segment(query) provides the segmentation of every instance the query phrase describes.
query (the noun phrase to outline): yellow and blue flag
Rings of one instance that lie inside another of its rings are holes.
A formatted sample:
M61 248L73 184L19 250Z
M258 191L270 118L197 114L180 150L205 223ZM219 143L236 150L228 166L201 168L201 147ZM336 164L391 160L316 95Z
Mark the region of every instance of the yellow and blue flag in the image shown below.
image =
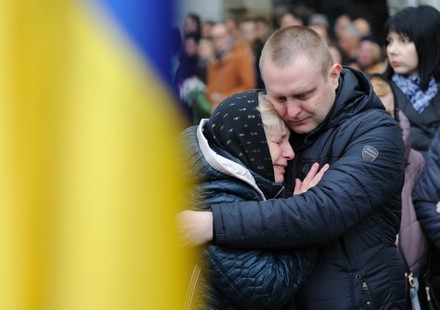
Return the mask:
M177 160L174 139L184 125L171 95L169 60L170 41L167 36L172 13L172 0L89 0L5 0L0 11L0 273L0 309L110 310L115 309L180 309L183 302L185 284L182 275L186 270L189 259L178 250L174 224L183 182Z

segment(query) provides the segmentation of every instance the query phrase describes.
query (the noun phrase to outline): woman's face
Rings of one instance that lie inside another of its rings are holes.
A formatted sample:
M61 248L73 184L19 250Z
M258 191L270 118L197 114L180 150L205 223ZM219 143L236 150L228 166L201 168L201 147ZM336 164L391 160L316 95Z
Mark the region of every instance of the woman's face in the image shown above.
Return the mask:
M418 57L415 44L407 37L401 34L394 32L390 32L387 37L387 48L386 48L388 59L390 65L397 74L417 76L419 75L418 70Z
M295 155L292 147L289 141L289 131L286 127L283 132L270 133L265 130L270 153L274 169L274 179L276 183L282 183L284 180L284 176L288 161L293 159Z

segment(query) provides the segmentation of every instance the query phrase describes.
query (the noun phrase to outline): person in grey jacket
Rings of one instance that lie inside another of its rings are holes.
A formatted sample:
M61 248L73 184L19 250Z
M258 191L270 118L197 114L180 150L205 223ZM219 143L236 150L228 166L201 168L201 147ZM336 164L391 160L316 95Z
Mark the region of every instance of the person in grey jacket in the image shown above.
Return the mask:
M239 93L229 98L217 107L210 119L203 119L199 126L190 127L181 134L181 144L188 156L184 160L183 165L189 178L194 181L188 192L189 203L198 206L202 210L219 203L247 201L248 200L262 201L275 198L284 191L282 184L288 161L293 159L294 153L289 141L289 130L272 106L258 91ZM195 266L189 287L185 309L287 309L292 298L310 273L317 257L317 249L291 250L258 250L248 251L227 249L212 245L203 246L199 263ZM329 166L325 166L318 174L312 173L303 182L299 181L294 193L299 193L316 183Z
M266 42L260 61L260 66L267 93L267 97L292 131L291 138L296 155L289 165L285 180L287 192L293 187L293 178L300 178L309 171L313 163L329 163L330 167L317 185L304 193L290 197L259 202L225 203L212 206L212 212L183 211L179 216L183 238L193 246L211 240L223 247L247 249L264 248L299 248L318 244L320 251L317 264L301 290L295 297L295 304L298 309L403 309L405 305L405 286L404 267L395 243L400 224L401 208L401 193L404 177L404 148L400 126L386 112L383 105L373 91L367 76L361 72L333 63L327 45L316 32L305 27L293 26L276 31Z

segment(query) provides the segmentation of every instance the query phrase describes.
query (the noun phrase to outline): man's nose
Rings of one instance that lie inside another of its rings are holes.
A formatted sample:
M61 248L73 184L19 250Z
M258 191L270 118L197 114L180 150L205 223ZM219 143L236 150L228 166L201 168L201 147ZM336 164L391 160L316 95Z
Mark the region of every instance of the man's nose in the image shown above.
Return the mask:
M296 100L289 100L287 103L287 113L289 117L295 117L301 112L301 108L299 106L295 101Z

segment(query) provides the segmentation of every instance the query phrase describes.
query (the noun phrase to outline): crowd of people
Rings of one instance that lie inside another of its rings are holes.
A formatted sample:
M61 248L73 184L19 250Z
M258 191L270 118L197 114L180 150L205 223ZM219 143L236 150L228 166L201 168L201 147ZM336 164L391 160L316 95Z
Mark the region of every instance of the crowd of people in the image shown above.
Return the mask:
M327 16L318 12L304 18L289 10L280 15L275 26L265 18L225 19L219 22L203 21L195 14L188 14L182 28L182 42L174 79L177 93L192 125L181 136L182 144L190 156L182 163L195 183L188 195L186 210L178 215L182 238L189 246L203 245L200 262L195 270L202 274L200 282L192 282L188 309L436 309L440 304L440 135L440 12L431 6L406 7L389 17L384 25L385 45L381 46L371 31L370 23L364 18L341 14L331 25Z
M386 60L384 49L372 33L370 23L364 18L351 16L345 13L338 16L332 25L328 17L321 13L314 13L307 16L301 16L293 10L287 10L274 19L260 16L254 17L246 17L238 19L228 18L215 22L211 20L202 20L199 15L192 13L187 14L180 29L174 29L180 33L179 43L180 47L176 58L179 64L179 69L173 72L177 94L192 123L197 123L202 118L210 115L214 108L223 100L232 94L250 89L265 89L258 64L262 48L266 40L275 30L292 25L306 25L320 34L329 45L332 56L335 62L361 70L367 73L376 73L383 72L386 66ZM211 108L205 103L200 109L200 100L188 99L188 92L180 89L189 90L184 85L187 79L198 79L203 86L203 91L206 95L205 102L209 102ZM195 111L196 117L191 113Z

